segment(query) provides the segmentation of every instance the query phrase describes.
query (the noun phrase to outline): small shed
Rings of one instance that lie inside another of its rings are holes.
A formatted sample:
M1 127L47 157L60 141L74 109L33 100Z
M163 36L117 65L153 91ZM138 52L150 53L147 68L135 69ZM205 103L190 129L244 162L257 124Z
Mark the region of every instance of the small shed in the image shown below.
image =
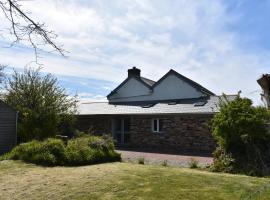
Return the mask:
M12 108L2 101L0 99L0 155L1 155L9 151L16 145L17 141L17 124L18 112Z

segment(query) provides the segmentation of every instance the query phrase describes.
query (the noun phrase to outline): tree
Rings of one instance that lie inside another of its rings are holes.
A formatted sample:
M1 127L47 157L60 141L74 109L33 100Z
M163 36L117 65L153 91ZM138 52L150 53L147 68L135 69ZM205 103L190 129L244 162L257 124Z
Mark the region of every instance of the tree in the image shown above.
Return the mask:
M24 42L33 47L35 53L37 63L38 53L41 50L40 47L46 45L50 46L53 50L59 53L64 56L65 51L60 45L56 44L55 40L57 36L54 32L46 28L45 23L38 22L32 19L29 15L29 13L25 12L20 4L24 0L0 0L0 11L2 11L6 19L10 24L8 35L9 33L14 39L11 44L11 46L17 43Z
M7 94L5 97L5 101L11 106L19 111L18 132L18 141L23 142L35 139L41 140L46 138L55 136L57 134L63 134L64 130L60 129L64 126L70 128L70 124L74 123L74 114L76 113L77 103L76 97L68 96L65 90L58 85L57 78L50 74L42 75L40 69L35 70L30 68L25 68L24 72L20 73L14 70L14 72L7 82Z
M4 70L5 66L0 64L0 100L2 97L2 90L4 87L4 83L5 77Z
M242 98L238 95L234 101L228 101L225 95L220 103L220 112L215 115L212 122L212 126L213 134L218 143L218 147L214 154L214 167L219 167L224 171L241 172L252 175L263 175L270 174L270 134L266 126L270 118L270 115L267 109L262 107L254 107L251 100L246 98ZM229 171L227 167L230 167Z
M0 65L0 85L1 87L1 83L2 85L4 80L5 75L4 74L4 70L5 66L4 65ZM2 88L0 88L0 89L1 89Z
M263 74L257 81L258 83L261 87L263 91L262 95L261 93L261 98L268 109L270 109L270 74Z

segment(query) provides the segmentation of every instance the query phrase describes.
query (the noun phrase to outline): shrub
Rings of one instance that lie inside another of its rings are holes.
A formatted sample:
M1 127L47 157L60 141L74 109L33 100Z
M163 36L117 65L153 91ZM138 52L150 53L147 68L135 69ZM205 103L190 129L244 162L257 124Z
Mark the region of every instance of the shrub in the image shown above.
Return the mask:
M88 144L86 140L87 139L80 138L76 138L78 139L71 139L67 144L65 153L66 161L67 165L81 165L89 163L90 159L91 161L94 153L93 150L94 149L89 148Z
M197 159L191 158L189 162L188 163L189 168L193 169L198 168L199 168L198 163L199 165L199 161L195 160Z
M210 170L216 172L222 172L233 173L233 169L234 159L233 159L231 154L226 154L222 148L218 146L214 153L214 161L212 165L210 166Z
M105 136L101 137L100 137L84 135L81 137L76 138L70 140L67 145L65 154L66 156L67 164L70 165L75 165L99 163L103 162L120 161L121 159L120 155L119 154L115 152L113 143L111 138Z
M141 158L138 158L138 164L140 164L144 165L145 163L145 159L143 157L139 157Z
M168 166L168 161L166 160L164 160L161 165L165 167Z
M13 149L12 151L3 157L6 158L18 160L22 160L28 162L47 166L64 165L73 165L71 166L99 163L105 162L120 161L121 159L120 154L116 153L111 139L107 137L102 138L94 136L82 136L84 137L75 138L68 141L66 146L63 141L58 139L48 139L44 141L37 141L35 140L31 142L21 144Z
M215 115L212 122L213 135L219 145L214 154L214 163L212 167L213 170L226 172L243 173L250 175L270 175L270 135L265 125L269 121L270 115L267 109L260 107L252 107L252 101L246 98L242 98L238 95L236 99L232 101L228 101L225 96L223 98L220 103L220 112Z
M64 154L65 148L64 144L61 140L57 139L48 139L46 140L41 142L35 140L27 143L23 143L16 147L9 153L9 157L10 159L21 160L37 164L50 166L55 165L60 165L63 163L64 159Z

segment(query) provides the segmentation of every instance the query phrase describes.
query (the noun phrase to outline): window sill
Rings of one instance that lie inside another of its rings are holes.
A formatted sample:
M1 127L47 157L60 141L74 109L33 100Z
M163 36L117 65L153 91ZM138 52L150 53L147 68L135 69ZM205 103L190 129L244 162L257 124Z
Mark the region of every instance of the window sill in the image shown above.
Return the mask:
M152 133L157 134L164 134L166 132L162 131L158 131L160 132L154 131L152 131Z

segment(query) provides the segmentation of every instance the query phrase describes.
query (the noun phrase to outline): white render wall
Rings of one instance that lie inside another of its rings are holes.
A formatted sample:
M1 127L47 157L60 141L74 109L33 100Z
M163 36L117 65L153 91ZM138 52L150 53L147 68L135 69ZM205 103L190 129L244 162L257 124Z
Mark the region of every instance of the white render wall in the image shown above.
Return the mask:
M203 93L199 91L188 83L184 81L175 75L174 74L170 74L154 88L153 92L147 87L143 84L135 79L131 78L128 82L119 89L116 94L112 95L109 100L111 102L119 102L138 101L161 100L176 99L180 99L197 98L203 96Z

